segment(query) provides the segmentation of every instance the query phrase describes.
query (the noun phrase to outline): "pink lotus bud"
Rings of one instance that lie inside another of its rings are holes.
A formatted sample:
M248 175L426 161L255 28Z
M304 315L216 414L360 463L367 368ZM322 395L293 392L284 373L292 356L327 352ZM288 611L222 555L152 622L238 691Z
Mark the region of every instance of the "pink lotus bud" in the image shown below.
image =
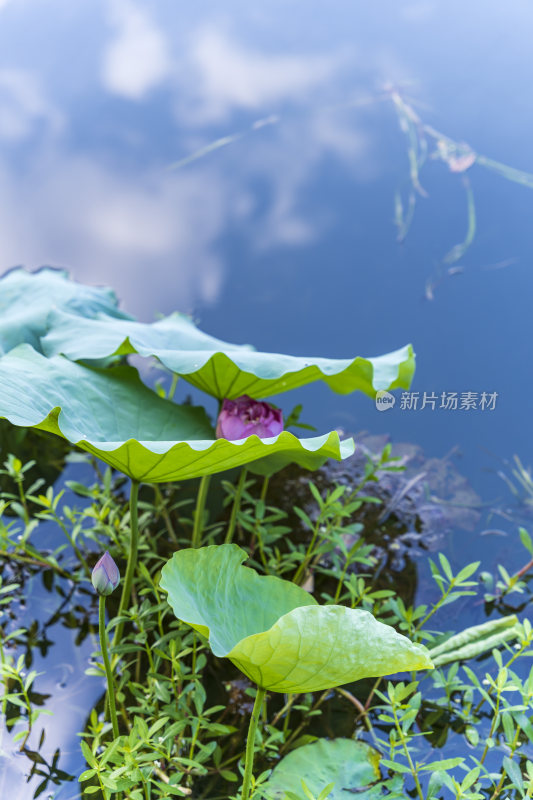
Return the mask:
M119 583L120 579L120 574L117 566L110 554L106 551L102 557L98 561L92 571L92 582L94 587L99 594L106 596L112 593Z
M282 412L266 402L255 400L245 395L233 400L225 399L217 421L216 432L216 437L231 440L238 440L254 434L261 438L275 437L284 429Z

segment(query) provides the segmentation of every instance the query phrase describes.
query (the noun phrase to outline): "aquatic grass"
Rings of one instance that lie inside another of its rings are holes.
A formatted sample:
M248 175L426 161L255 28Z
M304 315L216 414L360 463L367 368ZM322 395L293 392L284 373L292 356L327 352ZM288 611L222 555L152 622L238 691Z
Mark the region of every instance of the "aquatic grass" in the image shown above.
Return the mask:
M83 788L98 787L109 800L120 791L126 796L191 796L211 800L233 797L243 777L236 765L244 759L247 744L242 715L248 715L254 700L253 691L237 681L229 659L216 660L198 633L175 618L158 585L159 571L171 548L160 506L147 491L142 503L144 526L141 561L134 575L135 600L128 610L120 647L122 667L114 676L118 696L117 715L126 734L110 740L110 731L96 711L90 713L82 747L89 766L81 776ZM492 742L482 767L472 786L472 792L493 794L501 783L501 795L512 792L519 775L526 793L531 782L519 747L527 748L533 679L528 676L532 634L521 624L514 640L498 643L499 650L488 651L482 661L454 661L417 678L402 697L401 685L393 678L395 711L408 751L399 741L388 687L363 681L350 688L350 693L364 711L363 717L349 698L329 691L292 695L289 708L283 694L270 690L267 718L258 720L253 744L258 774L249 781L255 797L270 798L270 769L301 752L307 736L317 736L326 746L326 722L333 712L340 723L359 737L368 729L363 719L370 721L381 757L381 777L373 787L353 776L347 782L323 771L336 760L309 755L305 773L293 771L290 761L285 765L297 783L289 789L300 800L308 797L298 780L303 775L307 790L316 798L334 781L328 792L335 798L343 785L360 794L385 791L403 798L416 787L406 751L426 799L430 781L444 780L444 797L469 774L468 761L447 758L446 731L458 742L465 736L471 756L482 758L496 710L498 670L506 668L509 674L499 699L500 718L492 726ZM103 481L78 492L89 501L85 511L67 513L66 525L82 525L79 547L105 540L117 523L127 534L128 516L122 476L103 473ZM303 558L308 541L291 542L275 533L283 516L272 500L261 521L265 555L272 573L294 574L293 547ZM368 607L379 620L395 621L400 630L411 630L433 608L413 609L405 598L405 616L393 617L396 598L377 593L371 571L363 568L356 577L365 584L361 592ZM448 609L441 604L430 620L431 632L423 625L415 635L433 648L454 640L447 634L437 634L439 626L450 627ZM179 491L166 487L168 507L179 541L186 540L191 520L183 516L183 507L173 510ZM262 483L249 477L245 506L239 517L246 526L256 518L254 504L261 502ZM332 600L338 580L323 559L314 566L315 579ZM314 507L305 507L313 520L319 513L318 502L309 494ZM112 554L123 555L116 536L111 538ZM453 603L462 589L456 583L447 596ZM103 522L92 516L102 506L107 507ZM337 500L342 506L352 501L345 491ZM439 578L436 583L445 593L449 585ZM39 709L30 691L31 712ZM508 748L506 762L497 746ZM418 692L423 696L418 707L413 699ZM7 712L13 720L13 708L7 700ZM354 564L344 580L349 585ZM91 520L98 525L95 530L85 524ZM34 504L27 502L32 519ZM439 560L439 574L446 578ZM103 678L100 667L93 672Z

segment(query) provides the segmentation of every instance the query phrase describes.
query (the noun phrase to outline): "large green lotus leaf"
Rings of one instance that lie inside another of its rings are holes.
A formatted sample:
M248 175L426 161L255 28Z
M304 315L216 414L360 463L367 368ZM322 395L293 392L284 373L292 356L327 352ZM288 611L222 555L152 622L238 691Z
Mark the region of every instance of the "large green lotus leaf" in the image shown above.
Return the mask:
M168 600L176 616L208 637L214 654L230 658L251 680L269 690L287 693L323 690L366 677L386 675L400 671L431 668L432 664L426 649L399 634L391 627L378 622L369 612L334 605L319 606L310 595L290 582L269 576L260 576L242 564L248 555L235 544L178 551L162 569L161 587L168 592Z
M196 549L182 549L164 565L160 584L168 593L168 600L176 615L209 638L212 651L218 656L226 656L242 638L270 628L280 617L298 607L317 604L315 599L306 591L297 585L274 576L260 576L255 570L240 565L248 556L241 548L234 544L214 545Z
M348 393L358 389L373 397L378 390L410 387L415 365L412 347L408 345L394 352L373 358L332 359L299 357L255 351L248 346L239 346L216 339L200 331L189 318L177 313L151 324L112 319L102 315L97 319L81 320L72 314L58 313L51 318L50 331L41 344L46 355L62 354L74 360L98 359L116 354L138 353L142 356L155 356L168 368L202 390L218 398L235 398L245 394L258 398L276 394L305 385L313 381L322 380L338 393Z
M53 310L66 309L86 317L92 317L101 311L111 317L129 318L126 314L118 309L116 296L111 289L85 286L69 279L65 271L45 268L35 273L30 273L21 268L10 271L0 279L0 354L5 353L22 343L30 343L36 350L41 351L40 339L48 329L48 317Z
M95 455L132 478L153 483L192 478L240 466L275 453L286 453L286 459L314 470L330 457L340 460L354 452L353 440L340 441L337 433L301 440L287 432L263 440L253 436L234 442L216 438L204 409L185 405L181 406L160 397L141 382L135 368L124 366L101 370L73 362L62 356L47 358L39 354L29 345L21 345L0 358L0 415L15 425L43 429L59 435Z
M383 797L380 785L375 783L381 779L379 767L380 753L369 745L361 741L340 738L332 740L322 739L294 750L284 757L274 769L269 779L263 786L267 800L284 800L286 792L291 792L302 800L307 800L302 787L302 777L313 796L317 796L327 786L333 783L334 787L328 793L328 800L353 800L354 796L361 800L372 800Z

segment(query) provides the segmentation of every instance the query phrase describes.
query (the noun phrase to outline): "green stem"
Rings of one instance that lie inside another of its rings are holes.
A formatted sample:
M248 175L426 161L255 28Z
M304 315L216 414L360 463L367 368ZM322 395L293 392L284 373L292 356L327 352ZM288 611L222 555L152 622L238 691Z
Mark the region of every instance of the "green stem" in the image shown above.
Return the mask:
M396 705L392 702L392 710L396 729L405 755L409 765L410 770L414 780L417 794L420 800L425 800L423 795L416 768L413 762L407 743L402 727L400 724L396 711Z
M165 523L168 532L173 541L177 544L178 543L178 539L168 512L166 506L162 493L158 484L154 484L154 493L159 506L158 510L161 514Z
M117 616L122 617L129 605L134 573L137 560L138 538L138 500L139 482L132 479L130 493L130 526L131 530L130 543L126 573L123 586L118 612ZM124 621L122 620L116 625L113 641L113 647L116 647L120 642L124 626Z
M428 621L442 606L444 602L455 587L455 577L450 582L448 587L441 597L429 612L425 616L414 628L414 632L417 632L424 627L424 626Z
M24 521L26 527L29 524L30 518L27 505L24 491L23 486L23 478L15 478L17 485L18 483L19 497L23 508L24 514Z
M53 517L56 522L62 530L69 543L73 550L78 560L82 565L87 576L90 578L91 574L91 570L87 562L83 556L81 552L75 543L74 539L70 534L66 526L58 516L54 513Z
M4 550L0 550L0 559L4 558L22 563L26 563L51 569L66 578L74 580L73 575L60 567L43 559L41 560L33 557L20 555Z
M265 476L263 482L260 497L260 501L261 499L264 503L266 501L266 497L269 485L269 480L270 480L269 476Z
M295 574L292 580L294 583L298 584L300 579L305 573L306 569L312 558L316 541L318 537L320 525L320 520L318 520L315 525L310 543L307 549L306 553Z
M504 768L501 775L500 780L496 788L490 798L490 800L495 800L500 794L504 784L506 775L507 774ZM515 734L513 741L511 745L511 752L508 759L512 760L516 751L518 747L521 728L517 726ZM526 796L530 796L529 792Z
M505 669L509 669L509 668L516 659L521 656L524 651L527 650L531 642L529 639L525 644L522 645L518 651L517 650L504 666ZM482 697L472 712L474 716L477 716L481 708L485 702L486 697ZM494 687L492 685L488 687L486 694L490 696L492 692Z
M196 509L194 515L194 524L191 545L193 548L197 548L201 546L201 539L205 505L209 487L210 479L211 475L205 475L201 478L198 491Z
M489 740L493 737L497 724L499 720L499 716L501 693L498 688L494 713L492 720L488 737L479 763L482 765L484 762L486 757L489 750Z
M338 581L337 587L334 599L334 603L337 604L339 600L348 568L350 565L352 556L359 546L359 540L354 543L354 545L350 549L347 556L342 572Z
M309 723L312 716L311 712L316 711L327 699L331 691L330 689L326 689L314 703L309 713L305 715L303 720L300 724L290 735L284 742L280 749L280 753L283 754L287 751L289 747L299 736L301 732Z
M108 652L105 619L105 596L99 595L99 631L100 645L106 674L110 714L112 725L114 739L118 738L119 734L118 723L116 711L114 686L113 679Z
M288 698L285 704L280 711L278 711L272 720L271 725L275 727L278 721L285 715L289 712L291 707L295 701L299 696L299 694L291 694L286 696Z
M174 396L178 381L179 375L176 373L174 373L172 379L171 385L168 392L167 397L168 400L172 400Z
M238 483L236 489L229 523L225 539L226 544L232 542L236 524L237 516L240 509L241 501L247 475L247 471L246 467L242 467Z
M8 685L7 678L3 677L2 681L4 685L5 690L2 697L2 713L5 717L7 705L7 700L6 696L9 691ZM2 628L0 628L0 662L3 667L6 663L6 659L3 644L4 632Z
M250 720L247 741L245 767L242 790L242 800L249 800L252 780L255 736L266 690L258 686L252 714Z

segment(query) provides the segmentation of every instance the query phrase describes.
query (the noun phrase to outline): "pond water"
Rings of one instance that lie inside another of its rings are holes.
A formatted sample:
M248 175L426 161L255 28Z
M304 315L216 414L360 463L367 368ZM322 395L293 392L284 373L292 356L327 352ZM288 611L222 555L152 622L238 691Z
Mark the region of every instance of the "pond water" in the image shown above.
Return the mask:
M149 322L158 313L191 312L204 330L227 341L250 342L262 350L331 357L375 356L412 342L418 357L413 391L420 393L418 409L401 408L400 393L393 409L381 414L365 395L337 396L318 384L283 397L280 404L304 403L304 419L324 431L334 428L390 435L393 441L417 444L430 457L441 458L455 449L454 462L485 504L476 531L454 531L442 546L455 564L479 558L490 572L499 560L512 572L525 561L517 537L519 513L493 514L516 503L500 475L516 453L527 466L532 457L531 419L533 384L527 322L532 304L533 181L480 159L464 172L452 161L429 157L421 169L412 225L400 244L395 223L395 196L399 192L406 212L411 192L408 139L399 122L414 113L434 154L439 132L483 157L532 173L531 131L533 123L531 39L533 8L524 0L447 0L387 0L362 6L348 0L197 3L80 0L68 6L60 0L0 0L0 274L21 263L31 271L44 264L67 267L78 281L113 286L124 309ZM75 771L79 763L76 735L101 689L73 663L87 663L94 641L75 649L70 628L56 623L47 657L38 656L39 692L51 695L48 752L62 747L62 769ZM4 763L0 789L14 799L32 796L23 778L29 767L22 759ZM477 409L439 408L442 393L477 393ZM23 614L47 619L38 586ZM47 795L65 800L78 796L76 785L67 783ZM474 230L470 246L454 260L445 256ZM436 408L420 408L424 392L436 394ZM482 392L493 396L492 405L479 409ZM486 528L497 528L504 535L479 537Z

